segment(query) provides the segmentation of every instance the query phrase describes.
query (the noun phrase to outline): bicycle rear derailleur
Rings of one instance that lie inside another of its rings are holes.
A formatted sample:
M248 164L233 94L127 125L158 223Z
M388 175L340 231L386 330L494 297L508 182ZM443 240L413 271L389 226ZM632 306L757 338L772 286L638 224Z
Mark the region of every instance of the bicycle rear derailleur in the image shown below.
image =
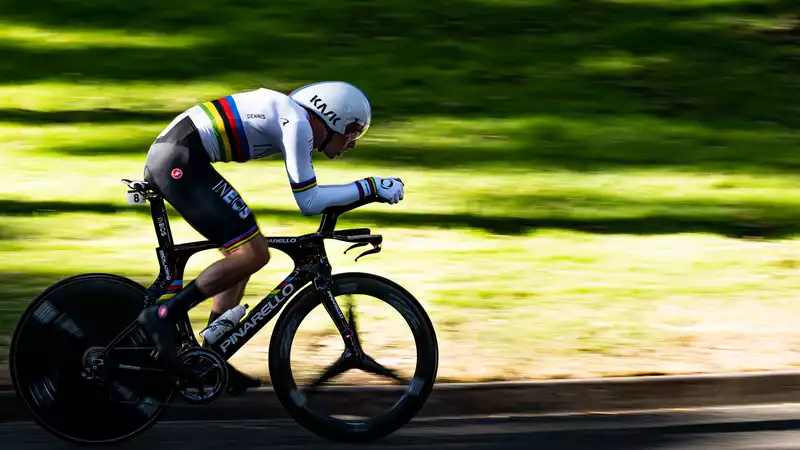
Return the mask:
M208 403L217 399L226 389L229 377L228 368L224 360L213 351L195 347L181 352L178 356L181 363L191 375L187 377L181 376L178 381L178 391L182 398L189 403L198 405Z

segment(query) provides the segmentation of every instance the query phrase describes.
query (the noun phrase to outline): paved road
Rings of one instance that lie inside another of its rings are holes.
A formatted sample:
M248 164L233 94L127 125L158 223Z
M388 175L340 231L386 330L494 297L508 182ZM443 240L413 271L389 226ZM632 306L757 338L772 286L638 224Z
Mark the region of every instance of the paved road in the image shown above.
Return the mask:
M661 450L694 449L708 450L713 449L800 449L800 405L780 406L741 407L626 414L599 414L538 417L437 418L416 420L390 437L371 444L357 446L330 443L315 437L289 420L192 422L162 422L135 439L114 447L118 449L160 449L189 448L193 450L231 448L238 450L308 448L334 449L355 448L366 450L389 448L428 449L495 449L518 448L554 449L657 449ZM0 423L0 449L30 450L37 449L64 449L77 447L56 440L32 423Z

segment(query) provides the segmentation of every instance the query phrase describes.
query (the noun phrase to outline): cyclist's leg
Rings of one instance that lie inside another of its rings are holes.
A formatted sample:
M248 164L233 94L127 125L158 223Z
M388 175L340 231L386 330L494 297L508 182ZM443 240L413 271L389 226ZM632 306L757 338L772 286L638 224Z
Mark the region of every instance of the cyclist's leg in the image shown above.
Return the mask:
M266 238L256 230L247 231L251 234L248 242L237 248L229 256L217 261L200 273L194 281L205 295L206 298L220 294L227 290L237 288L240 282L260 269L269 261L269 247Z
M249 277L248 275L245 279L235 286L220 293L214 296L212 309L209 315L208 324L209 325L226 311L236 306L241 302ZM230 361L226 361L229 377L227 392L233 395L239 394L250 388L260 387L262 383L260 379L248 375L240 371L231 365Z
M230 309L240 304L243 297L247 282L249 281L249 276L247 276L237 285L214 296L211 311L209 317L208 324L210 324L225 312ZM221 252L226 258L230 253L222 249Z
M189 224L210 241L218 243L226 256L223 260L217 261L199 275L194 281L207 298L235 286L248 275L262 267L269 259L268 243L259 230L253 213L230 183L214 169L191 122L187 119L177 124L161 141L153 145L147 157L145 178L159 189L162 195Z
M247 282L249 281L249 275L237 285L214 296L208 323L212 322L226 311L240 304L243 297Z
M214 296L212 308L208 320L208 326L226 311L240 304L246 285L249 280L249 275L238 284ZM259 387L261 384L261 380L250 376L240 371L231 365L230 361L226 361L229 374L228 393L235 395L245 391L250 388Z
M145 179L159 190L164 197L188 223L210 241L217 243L230 255L208 267L173 298L142 313L141 322L150 332L165 359L170 360L174 358L174 320L205 299L235 286L242 280L265 265L269 259L269 249L267 241L259 231L254 215L235 190L212 166L197 134L189 119L177 123L164 137L156 141L149 151L145 169Z
M214 295L212 310L209 319L209 324L220 315L229 309L234 307L239 304L242 298L246 284L249 279L250 274L248 273L241 282ZM228 385L226 391L232 395L238 395L250 388L260 387L262 383L258 378L252 377L240 371L231 365L229 361L226 361L229 376ZM248 251L262 252L267 255L267 261L269 258L269 251L267 245L263 249L255 247L259 242L254 242L245 244L241 247L233 252L228 252L223 249L222 252L226 257L222 260L215 263L199 275L198 280L202 276L209 275L209 271L214 275L212 271L218 270L225 260L230 258L235 254L241 255ZM233 275L227 275L223 269L220 276L224 278L233 277ZM259 235L259 239L260 237L266 245L266 239Z

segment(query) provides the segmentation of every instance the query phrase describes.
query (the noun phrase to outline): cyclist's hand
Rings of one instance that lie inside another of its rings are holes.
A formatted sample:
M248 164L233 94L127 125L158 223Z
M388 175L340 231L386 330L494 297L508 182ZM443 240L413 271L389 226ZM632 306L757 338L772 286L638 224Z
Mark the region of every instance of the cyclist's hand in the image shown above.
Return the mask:
M404 198L404 183L398 178L387 178L373 177L374 180L377 187L377 196L391 204L397 203Z

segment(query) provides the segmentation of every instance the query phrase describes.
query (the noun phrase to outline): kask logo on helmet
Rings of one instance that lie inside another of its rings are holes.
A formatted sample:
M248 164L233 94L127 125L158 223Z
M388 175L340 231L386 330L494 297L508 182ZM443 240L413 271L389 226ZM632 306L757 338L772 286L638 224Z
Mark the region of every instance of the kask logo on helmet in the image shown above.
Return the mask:
M332 125L336 126L337 122L341 119L333 110L327 111L327 104L319 96L315 94L310 100L311 104L312 104L321 112L322 116L328 118Z
M364 134L369 127L371 120L371 109L368 99L358 88L347 82L335 81L313 83L299 88L290 93L289 97L321 118L334 131L341 134L347 134L346 126L352 123L359 123L363 128L357 138Z

